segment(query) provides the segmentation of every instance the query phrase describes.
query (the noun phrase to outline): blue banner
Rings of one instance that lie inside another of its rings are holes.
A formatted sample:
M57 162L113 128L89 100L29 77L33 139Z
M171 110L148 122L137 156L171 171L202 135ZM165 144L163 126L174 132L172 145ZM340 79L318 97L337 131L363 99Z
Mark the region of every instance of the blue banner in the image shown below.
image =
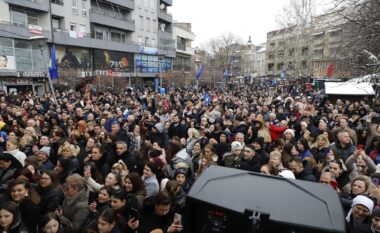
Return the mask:
M196 80L200 80L199 79L204 69L204 64L202 64L199 70L196 75Z
M56 51L54 43L52 46L51 53L51 58L49 66L49 72L51 80L57 79L58 77L58 73L56 57Z

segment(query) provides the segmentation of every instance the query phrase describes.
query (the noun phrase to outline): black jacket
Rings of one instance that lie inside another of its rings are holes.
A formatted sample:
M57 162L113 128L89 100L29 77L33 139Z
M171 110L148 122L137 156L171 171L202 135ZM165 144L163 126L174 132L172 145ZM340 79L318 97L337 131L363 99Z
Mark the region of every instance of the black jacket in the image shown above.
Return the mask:
M36 233L40 218L40 208L37 204L33 203L30 199L26 198L19 204L19 206L21 217L25 226L28 230L29 233Z
M243 170L255 172L260 172L261 164L261 163L260 159L256 156L253 157L253 158L249 160L244 160L246 159L241 158L241 160L239 164L236 168Z
M44 189L40 188L38 191L41 197L40 210L41 215L43 215L49 212L54 212L58 207L62 205L64 198L64 194L63 190L59 187L58 186L56 187L49 187Z
M307 181L317 182L317 180L315 176L314 176L312 172L312 168L310 167L306 161L302 164L304 164L304 168L303 171L298 174L295 174L296 179Z

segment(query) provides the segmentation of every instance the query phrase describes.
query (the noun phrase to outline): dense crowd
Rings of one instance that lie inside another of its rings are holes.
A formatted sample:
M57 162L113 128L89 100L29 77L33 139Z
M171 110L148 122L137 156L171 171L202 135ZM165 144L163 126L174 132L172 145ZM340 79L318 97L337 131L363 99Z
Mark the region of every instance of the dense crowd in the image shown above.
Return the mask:
M68 91L56 92L57 104L48 93L40 97L33 93L8 93L0 92L0 231L9 233L24 232L34 233L91 232L109 233L128 232L148 233L153 232L187 232L184 223L186 196L195 180L210 166L222 166L312 182L319 182L328 185L338 193L347 216L348 232L380 232L380 193L380 130L380 98L363 98L356 101L349 101L343 97L333 102L320 91L301 92L291 87L270 93L268 84L260 83L250 86L236 86L227 91L215 90L204 90L200 92L176 90L166 94L159 94L149 90L135 91L127 90L124 94Z

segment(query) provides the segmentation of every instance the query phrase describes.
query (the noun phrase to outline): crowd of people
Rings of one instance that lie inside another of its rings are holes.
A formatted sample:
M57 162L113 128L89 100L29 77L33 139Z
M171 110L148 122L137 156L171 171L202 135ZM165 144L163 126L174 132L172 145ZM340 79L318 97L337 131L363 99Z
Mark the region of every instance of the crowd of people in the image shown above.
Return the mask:
M346 216L348 232L380 232L380 192L380 98L363 98L354 102L343 98L333 102L319 91L303 93L291 87L271 93L265 82L249 86L236 86L228 90L206 90L196 92L177 89L167 94L160 94L147 90L133 92L129 90L122 94L73 91L56 91L57 104L48 93L40 97L33 93L0 93L0 231L8 233L24 232L35 233L97 232L102 233L135 232L139 233L186 232L184 221L187 194L198 177L210 166L222 166L275 176L327 184L339 194Z

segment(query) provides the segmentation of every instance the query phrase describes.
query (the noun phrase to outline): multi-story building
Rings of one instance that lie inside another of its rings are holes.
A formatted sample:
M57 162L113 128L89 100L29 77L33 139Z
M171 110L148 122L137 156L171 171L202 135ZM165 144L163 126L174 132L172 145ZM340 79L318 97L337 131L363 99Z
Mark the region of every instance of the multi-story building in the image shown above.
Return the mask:
M172 37L172 17L167 10L172 4L172 0L0 0L0 54L8 59L8 67L0 69L0 88L13 91L35 90L42 93L45 88L47 69L44 63L48 64L50 57L50 49L54 43L56 50L56 58L58 66L59 80L62 85L71 85L76 83L89 82L118 78L123 80L128 79L134 87L152 86L160 71L166 72L172 68L172 61L175 56L175 42Z
M266 74L265 70L266 66L266 43L263 43L256 46L255 51L253 57L253 73L254 71L253 77L256 78L264 78Z
M168 81L172 83L185 85L190 84L190 82L193 77L192 60L192 56L194 55L194 51L191 44L195 39L195 35L192 31L191 23L185 23L175 22L173 25L173 36L176 42L176 56L173 62L173 71L170 75L168 72L169 77L170 76ZM175 80L172 79L175 78Z
M266 52L266 66L265 68L267 77L278 78L283 77L292 78L315 77L321 78L327 75L326 71L329 64L333 64L334 68L334 77L339 77L347 75L342 64L344 64L344 56L338 51L342 44L342 32L344 23L337 13L331 13L314 17L313 22L310 26L303 28L299 28L295 26L269 32L267 35Z

